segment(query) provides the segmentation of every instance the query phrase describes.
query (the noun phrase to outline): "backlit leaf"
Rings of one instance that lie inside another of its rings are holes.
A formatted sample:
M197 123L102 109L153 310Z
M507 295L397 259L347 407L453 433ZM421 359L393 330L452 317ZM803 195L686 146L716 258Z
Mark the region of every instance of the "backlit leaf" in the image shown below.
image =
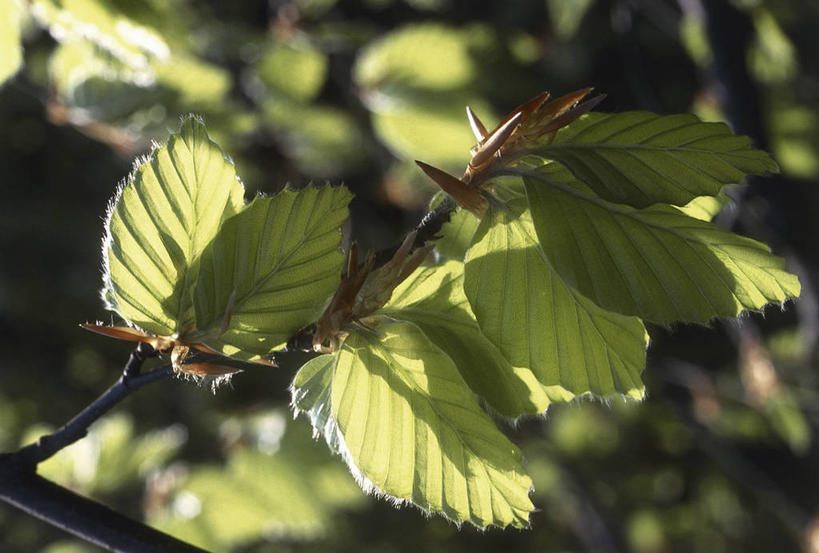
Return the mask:
M552 144L538 149L537 155L560 162L603 199L639 207L660 203L684 205L696 196L716 195L725 184L740 182L746 174L778 171L777 165L764 151L753 149L748 137L734 135L724 123L704 123L692 115L684 114L665 116L636 111L617 114L589 114L559 132Z
M799 294L800 287L797 278L783 270L784 260L772 255L765 244L732 233L709 222L693 218L670 206L654 206L642 209L610 203L567 183L564 179L550 179L554 173L542 171L524 179L538 236L542 247L555 269L566 281L604 308L661 323L688 321L702 323L719 316L736 316L744 309L759 309L769 302L780 302Z
M445 90L462 87L470 82L476 75L475 64L470 54L466 33L454 28L431 23L429 24L409 25L389 33L379 40L371 42L360 54L354 69L354 77L357 84L363 88L382 87L389 89L394 86Z
M389 303L381 311L393 318L414 322L430 340L452 358L467 384L491 406L503 415L514 417L524 414L536 414L544 411L551 402L530 369L521 367L512 367L499 351L481 332L463 290L463 276L464 266L462 262L450 261L440 266L420 268L395 290ZM466 212L461 212L476 221L475 217Z
M0 85L16 73L22 63L21 28L21 21L23 13L22 0L0 0Z
M442 513L456 521L469 521L478 526L527 526L532 505L528 496L531 481L524 471L520 452L495 426L464 382L451 359L430 341L418 327L410 323L383 319L375 331L355 331L347 337L341 350L333 356L323 356L307 364L308 376L297 375L294 385L294 399L297 407L327 412L329 402L343 456L364 488L415 504L425 510ZM299 397L314 399L300 405ZM326 424L316 430L324 433ZM327 418L310 416L315 421Z
M179 133L171 135L167 145L156 149L136 168L113 202L108 216L104 249L105 281L104 295L109 307L126 320L153 334L167 336L187 332L193 324L193 292L196 286L200 255L219 230L223 221L241 209L244 189L236 176L234 167L215 143L210 140L202 122L192 117L185 120Z
M316 319L339 283L345 256L340 252L341 236L340 227L348 215L347 206L352 196L345 187L329 187L317 188L311 186L299 191L287 189L272 197L256 199L241 213L227 221L220 232L203 254L196 298L197 329L204 341L226 353L234 353L236 348L255 354L266 354L283 345L292 334Z
M515 368L530 368L551 401L567 401L576 396L589 393L600 397L619 393L634 399L642 399L644 387L639 376L645 365L646 332L640 320L604 310L569 286L556 271L540 246L525 199L518 198L510 201L506 207L491 207L480 224L466 258L464 290L482 331L498 348Z

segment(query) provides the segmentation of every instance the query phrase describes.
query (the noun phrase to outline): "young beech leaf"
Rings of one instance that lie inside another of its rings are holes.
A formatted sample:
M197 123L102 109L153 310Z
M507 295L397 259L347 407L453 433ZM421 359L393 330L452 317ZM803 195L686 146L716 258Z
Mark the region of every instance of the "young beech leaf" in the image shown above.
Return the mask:
M508 417L541 413L549 406L550 400L530 369L523 367L512 367L496 347L482 334L463 291L463 278L464 266L462 262L450 261L439 266L420 268L395 290L390 301L381 311L392 318L409 321L417 325L432 342L451 357L467 384L495 410ZM476 218L464 211L460 212L476 222Z
M550 165L524 180L540 245L557 273L580 292L606 309L660 323L683 321L702 323L719 316L735 317L744 309L759 309L769 302L780 302L799 295L800 287L797 277L783 270L784 260L772 255L766 245L730 232L706 221L690 217L677 208L659 205L638 209L608 202L583 189L564 169Z
M444 224L440 233L442 237L435 241L435 248L442 256L450 259L463 260L467 250L472 241L472 237L479 224L479 219L467 211L457 208L452 214L449 221Z
M384 318L374 331L352 331L337 354L321 356L307 363L296 376L293 389L294 407L308 413L317 431L339 450L364 489L385 495L397 501L408 501L425 510L440 513L457 522L468 521L478 526L526 526L533 506L529 498L531 480L524 472L521 453L497 428L464 382L451 359L427 338L416 325Z
M197 334L200 340L225 353L232 354L240 350L249 354L262 355L281 347L296 331L317 318L327 301L339 284L344 258L340 250L342 224L348 216L347 206L352 196L345 187L327 187L317 188L311 186L298 191L287 189L272 197L256 198L244 211L225 222L221 231L203 253L195 297Z
M22 21L25 7L22 0L0 0L0 46L0 86L18 71L23 61L23 51L21 42Z
M553 401L567 401L578 395L590 393L599 396L621 394L634 399L641 399L645 392L639 375L644 368L647 335L641 320L605 310L577 292L561 278L541 248L524 198L514 198L504 207L491 207L478 228L466 258L464 290L482 331L515 367L531 369L546 395Z
M740 182L746 174L778 171L778 166L765 151L753 149L748 137L734 135L724 123L706 123L689 114L662 116L646 112L635 111L616 114L589 114L560 131L552 144L537 149L536 155L561 163L603 199L640 208L656 203L685 204L697 196L716 195L725 184Z
M199 256L219 231L223 221L242 208L244 189L236 176L233 164L209 138L203 123L192 116L183 122L180 133L171 135L167 145L157 148L138 165L112 201L107 220L103 251L104 267L104 282L103 297L111 310L116 311L123 319L153 334L164 336L183 334L191 328L194 319L192 299L197 280Z

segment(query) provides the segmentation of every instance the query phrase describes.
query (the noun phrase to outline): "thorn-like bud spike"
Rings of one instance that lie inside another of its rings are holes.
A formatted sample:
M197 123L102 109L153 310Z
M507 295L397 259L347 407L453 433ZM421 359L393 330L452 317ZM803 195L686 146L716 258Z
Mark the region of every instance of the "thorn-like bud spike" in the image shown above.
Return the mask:
M470 126L476 139L479 143L483 141L487 137L489 133L485 127L468 105L466 111Z
M173 338L156 336L149 335L139 330L130 327L116 326L107 326L88 323L79 325L84 329L106 336L121 340L144 343L148 344L158 351L164 353L174 346L176 342Z
M519 112L491 134L474 155L468 165L474 167L479 167L489 160L504 144L515 130L522 119L524 114Z
M487 207L487 202L477 189L469 186L455 177L439 169L420 161L416 160L416 164L445 192L451 196L459 206L470 211L480 217Z
M588 87L567 94L553 100L544 105L539 115L542 114L549 119L557 117L573 107L581 100L589 94L594 88Z
M347 276L354 274L357 269L358 265L357 254L357 245L354 241L350 246L349 250L347 268Z
M405 257L410 253L414 244L417 235L417 231L413 230L407 235L398 250L394 254L392 259L398 263L402 262Z
M511 118L517 114L522 114L524 118L527 118L536 111L549 99L550 95L548 92L544 92L522 104L513 110L500 122L498 126L493 132L493 133L497 131L497 129L506 124Z
M602 101L607 95L601 94L573 108L566 110L560 115L551 120L540 132L541 136L556 132L558 130L568 125L592 109Z

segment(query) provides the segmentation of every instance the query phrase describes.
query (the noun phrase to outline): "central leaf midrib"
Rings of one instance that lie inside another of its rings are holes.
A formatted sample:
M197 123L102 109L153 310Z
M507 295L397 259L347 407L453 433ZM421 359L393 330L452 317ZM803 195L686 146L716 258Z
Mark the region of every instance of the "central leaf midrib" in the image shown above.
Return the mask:
M257 281L251 289L239 299L235 300L234 305L237 309L243 305L259 292L264 286L271 279L279 272L281 268L298 250L304 243L308 241L308 236L306 235L299 240L299 241L288 253L279 259L276 265L261 278ZM328 252L322 252L322 254L310 260L311 261L327 255Z

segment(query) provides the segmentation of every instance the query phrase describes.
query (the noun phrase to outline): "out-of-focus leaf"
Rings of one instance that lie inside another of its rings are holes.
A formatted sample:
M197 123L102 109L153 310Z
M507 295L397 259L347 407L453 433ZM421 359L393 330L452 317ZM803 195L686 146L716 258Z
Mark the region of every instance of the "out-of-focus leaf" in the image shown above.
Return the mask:
M461 377L451 359L428 339L418 327L410 323L383 319L374 332L356 331L349 335L338 354L321 356L308 363L294 380L294 403L300 410L332 412L332 417L310 417L333 423L315 429L323 434L329 427L340 435L331 442L341 447L342 455L365 489L386 494L398 500L410 501L425 510L441 513L456 521L470 521L479 526L526 526L532 506L527 493L532 483L522 468L520 451L495 427ZM330 392L306 388L329 386Z
M797 277L784 271L784 260L772 255L764 244L735 234L706 221L692 218L669 206L654 206L639 210L627 206L610 203L572 184L562 168L546 166L537 173L538 177L524 179L538 238L555 271L568 283L603 308L661 323L688 321L702 323L719 316L733 317L745 309L760 309L768 303L779 302L799 295L800 287Z
M354 68L354 80L363 89L418 88L442 91L464 87L476 77L476 66L468 50L469 45L465 33L454 28L436 23L407 25L371 43L361 52Z
M40 550L40 553L96 553L96 549L92 549L92 546L87 546L77 542L67 541L61 541L59 542L54 542L50 544L43 549Z
M155 29L142 25L114 10L108 3L97 0L32 0L30 11L41 25L45 26L57 41L64 42L89 41L134 70L147 69L152 60L167 60L170 56L170 50L165 40Z
M153 70L149 68L134 69L88 41L60 43L53 52L48 65L51 80L63 103L72 108L81 109L86 114L98 119L113 120L126 117L138 110L149 107L159 102L169 102L173 95L169 90L163 90L156 86L156 76Z
M490 207L476 233L466 258L464 290L482 331L515 367L531 370L551 401L568 401L579 395L592 394L602 397L617 394L640 400L645 392L639 376L645 365L646 332L640 319L604 310L567 284L540 246L532 217L523 198L515 198L502 208Z
M229 72L224 69L194 56L179 53L174 55L172 59L166 62L158 62L153 65L156 74L157 86L173 92L173 102L184 111L189 111L193 109L217 109L220 102L225 102L232 83Z
M265 539L277 538L308 539L320 537L330 528L336 509L356 507L363 502L363 497L349 474L298 424L291 428L282 412L275 411L258 414L239 421L228 421L242 436L244 445L229 450L226 465L206 464L193 466L188 477L177 484L163 508L149 512L149 522L160 529L199 546L213 550L223 550ZM277 435L280 441L274 449L266 444L272 421L282 434ZM262 424L258 430L247 428L257 422Z
M787 390L783 390L765 403L765 413L774 430L791 449L795 454L804 454L809 448L812 438L811 428L798 403L791 392Z
M430 340L448 355L454 362L467 384L493 408L505 416L516 417L525 414L537 414L545 411L550 402L531 370L524 368L512 367L495 346L482 334L463 291L463 262L451 261L437 267L420 268L395 290L390 301L381 311L393 318L412 322L418 326Z
M90 428L88 436L62 450L38 466L38 473L61 484L85 493L111 493L130 485L134 486L151 471L161 466L177 453L187 439L187 434L181 426L173 426L134 437L134 422L127 414L115 414L101 419ZM43 433L45 429L36 428L29 431L30 441Z
M224 220L240 210L243 203L243 188L236 176L234 166L208 137L204 124L195 118L187 118L178 134L171 135L167 145L157 148L134 171L115 198L107 220L104 252L105 284L104 295L110 309L115 311L124 319L151 333L162 336L169 336L190 331L194 321L193 295L199 270L199 257L218 232Z
M469 152L476 140L469 127L464 111L465 105L470 105L478 112L484 114L489 113L489 109L480 100L472 99L459 95L447 96L442 99L425 95L372 105L374 129L378 136L398 158L407 160L422 159L432 164L461 169L465 161L469 158Z
M819 113L815 106L809 106L794 104L792 100L787 101L780 98L775 102L771 119L772 140L774 152L778 161L782 164L784 173L794 176L809 179L813 179L819 176L819 158L816 151L815 144L819 142Z
M750 68L759 81L769 83L776 83L788 81L799 71L799 67L794 46L792 42L779 25L771 12L761 7L753 11L753 21L756 32L753 36L755 40L751 47L749 54Z
M17 72L22 63L23 52L21 42L21 22L23 14L22 0L0 0L0 85Z
M551 25L554 32L557 36L564 40L572 38L581 24L582 20L586 13L593 4L593 0L547 0L547 5L551 21Z
M657 203L684 205L696 196L717 195L725 184L740 182L746 174L778 171L778 166L767 153L753 148L748 137L734 135L726 125L721 123L705 123L688 114L661 116L652 113L635 111L616 114L589 114L558 132L553 143L538 149L538 155L561 163L603 199L636 207L644 207Z
M275 93L282 94L294 100L306 102L315 98L325 81L328 69L328 61L325 54L305 40L296 40L287 43L279 42L273 42L264 52L256 67L256 73L262 83Z
M364 160L370 147L363 132L349 114L333 107L312 105L304 105L287 100L272 99L263 105L266 124L274 131L274 136L301 171L308 175L316 177L335 177L358 168Z
M709 43L706 34L702 18L689 13L684 13L680 19L679 24L679 33L681 41L683 45L694 62L701 67L707 67L712 61L713 57Z
M299 191L286 189L271 198L257 198L240 213L225 222L220 232L203 252L195 298L196 325L202 341L227 353L234 353L236 349L263 356L283 345L291 335L318 317L325 304L338 286L344 261L341 251L341 226L348 216L347 206L352 196L345 187L329 187L317 188L311 186Z

